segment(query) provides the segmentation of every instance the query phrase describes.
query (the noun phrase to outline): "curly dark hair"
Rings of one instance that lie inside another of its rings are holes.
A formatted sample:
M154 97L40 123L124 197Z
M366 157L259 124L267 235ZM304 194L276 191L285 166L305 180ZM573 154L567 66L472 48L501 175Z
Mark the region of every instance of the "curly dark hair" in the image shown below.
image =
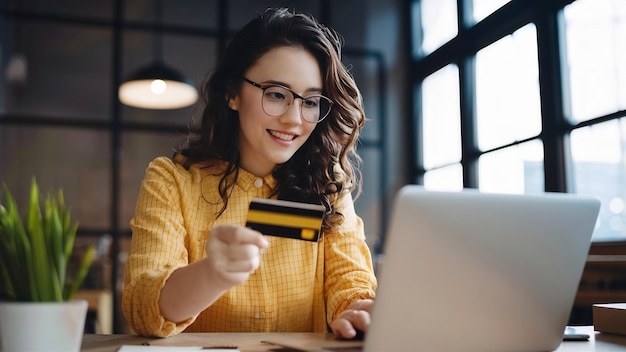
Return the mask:
M227 106L228 99L236 96L241 86L244 73L262 56L273 48L285 46L301 46L315 57L323 77L323 94L333 100L334 104L328 116L317 124L310 137L291 159L277 167L272 173L278 182L275 194L281 199L325 205L326 211L322 228L329 228L342 222L342 216L334 211L333 204L342 192L354 192L356 199L361 191L360 158L356 150L359 134L366 120L361 95L353 78L341 61L341 48L344 40L332 29L321 24L310 15L292 12L284 8L267 9L241 29L229 43L211 76L201 89L205 105L200 126L190 127L186 142L176 152L185 156L185 168L200 162L227 161L227 166L220 180L218 192L224 203L219 215L226 209L229 194L236 181L240 160L238 146L239 124L238 113Z

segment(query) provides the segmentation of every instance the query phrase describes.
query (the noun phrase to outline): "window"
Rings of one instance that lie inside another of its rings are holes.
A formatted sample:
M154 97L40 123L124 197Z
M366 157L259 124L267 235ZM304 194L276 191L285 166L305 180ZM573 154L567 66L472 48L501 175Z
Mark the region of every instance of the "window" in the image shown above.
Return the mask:
M457 33L456 4L456 0L423 0L418 4L414 4L413 9L413 15L420 20L415 22L413 28L414 36L423 38L421 46L416 46L417 52L426 55L431 53L437 49L443 44L453 38ZM423 36L418 35L423 32Z
M415 102L413 129L422 143L415 146L412 178L428 188L448 189L475 188L488 192L511 193L532 193L550 191L577 193L599 197L602 202L600 217L593 236L594 241L626 241L626 94L626 2L619 0L578 0L562 3L561 8L555 8L553 2L514 0L476 0L459 2L414 1L412 33L424 35L415 37L411 52L424 54L413 58ZM454 22L446 16L457 15ZM460 29L452 23L463 23Z
M484 154L478 159L479 173L479 189L486 192L509 193L536 193L544 191L543 172L543 146L540 140L534 140L529 142Z
M626 161L625 157L626 143L626 123L623 118L608 121L577 129L572 132L571 139L573 166L574 189L576 193L595 196L601 200L602 205L596 229L594 233L594 239L603 241L610 240L626 240L626 216L623 205L626 198Z
M564 8L566 43L566 76L569 82L567 93L569 105L564 107L570 114L566 117L573 123L580 123L581 127L571 131L571 147L573 163L572 191L581 194L590 195L600 198L602 205L594 237L597 241L626 240L626 216L623 205L626 197L626 128L624 120L626 105L626 18L626 2L615 0L579 0Z
M425 79L422 85L423 103L423 130L424 150L424 166L428 169L455 162L460 162L461 156L461 145L459 101L458 70L455 66L449 65Z
M452 165L427 171L424 176L424 186L426 189L455 191L463 188L462 166L461 166L460 162Z
M424 154L424 166L427 170L424 183L426 188L437 188L452 189L462 187L462 176L460 172L461 148L461 142L459 100L459 79L458 68L453 65L448 65L425 79L422 85L423 107L423 114L422 135ZM450 164L457 164L453 167L449 167Z
M478 22L482 20L507 3L511 0L472 0L473 10L473 16L475 21Z
M626 109L626 2L617 0L579 0L564 8L566 32L566 54L567 62L566 71L570 84L570 90L571 116L568 117L574 122L579 122Z
M537 56L536 33L534 25L530 24L478 51L476 55L476 121L478 144L480 150L484 151L517 141L537 136L541 131L541 121L538 70Z
M4 153L0 167L0 180L9 186L20 207L28 198L30 184L29 179L35 177L42 192L49 192L55 189L63 189L65 199L72 208L72 216L79 220L82 227L90 229L107 227L109 223L108 214L101 210L110 208L112 202L110 190L107 186L110 182L109 166L111 161L108 151L110 146L109 134L105 131L86 129L73 129L60 127L52 128L45 126L1 126L0 131L0 150L12 152ZM60 161L67 161L69 157L73 166L69 167ZM81 199L79 207L73 202ZM14 148L17 144L21 148Z

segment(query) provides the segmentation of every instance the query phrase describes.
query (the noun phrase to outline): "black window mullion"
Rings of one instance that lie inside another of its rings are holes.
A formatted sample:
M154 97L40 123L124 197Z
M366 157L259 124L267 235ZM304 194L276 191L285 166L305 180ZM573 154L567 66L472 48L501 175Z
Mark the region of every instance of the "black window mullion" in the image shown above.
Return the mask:
M407 179L416 184L424 184L424 178L425 170L423 164L423 140L422 136L423 128L421 80L408 79L406 83L407 100L407 109L410 113L406 130L406 137L408 148L407 156L410 166L407 171L408 175ZM404 28L406 37L409 44L407 49L408 62L415 62L415 56L421 48L423 32L420 30L414 33L414 29L422 29L420 10L422 5L417 5L420 0L404 0L403 4L405 5L404 18L406 22ZM414 77L415 65L408 65L409 77Z
M459 71L460 113L460 117L462 160L463 186L466 188L478 188L478 164L477 159L479 154L476 131L476 93L475 52L467 52L458 62ZM473 24L473 0L457 0L458 28L459 34L466 33Z
M466 188L478 188L478 159L480 152L478 148L478 144L476 130L476 91L475 56L471 56L462 61L459 66L460 98L461 138L462 155L463 177L463 186Z
M563 80L561 66L563 52L559 49L562 40L563 32L559 30L559 24L558 15L561 10L547 5L538 7L536 20L539 73L539 87L541 99L542 133L544 148L544 161L545 191L552 192L567 192L567 180L566 167L567 163L566 144L567 123L563 107Z
M121 274L121 269L117 255L120 251L121 231L120 227L118 210L121 205L121 157L122 153L121 136L121 103L118 96L117 90L122 80L122 65L123 35L122 31L123 11L123 5L122 0L116 0L114 7L114 18L112 52L112 64L111 71L112 81L111 88L112 92L110 124L111 152L111 198L110 219L112 240L110 252L112 266L111 271L111 287L114 291L113 298L113 307L120 305L120 298L116 289L117 281ZM113 311L113 331L120 331L122 326L121 316L119 317L116 310Z

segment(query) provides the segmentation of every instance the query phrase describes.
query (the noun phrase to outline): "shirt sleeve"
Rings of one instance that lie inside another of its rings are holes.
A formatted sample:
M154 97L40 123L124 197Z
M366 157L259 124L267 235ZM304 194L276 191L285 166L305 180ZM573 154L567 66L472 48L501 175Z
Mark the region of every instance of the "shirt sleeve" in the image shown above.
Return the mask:
M359 299L374 299L377 282L373 268L371 254L365 240L364 226L361 218L355 214L352 196L348 193L338 200L336 210L344 215L344 222L336 228L324 234L325 256L325 292L327 308L327 320L330 324L351 303Z
M124 285L122 295L122 309L125 317L131 328L139 335L165 337L179 333L194 321L195 317L179 323L167 321L161 314L158 303L161 290L173 271L188 264L188 254L184 245L187 237L180 204L179 183L176 174L176 167L170 159L161 157L154 160L147 168L145 177L142 183L136 204L135 215L131 221L132 236L129 254L125 267Z

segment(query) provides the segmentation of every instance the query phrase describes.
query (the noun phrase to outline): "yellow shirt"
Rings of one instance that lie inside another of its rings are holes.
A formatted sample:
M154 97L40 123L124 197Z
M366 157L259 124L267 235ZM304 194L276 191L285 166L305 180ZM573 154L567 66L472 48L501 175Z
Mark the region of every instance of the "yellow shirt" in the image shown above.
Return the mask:
M131 221L132 237L129 255L126 263L122 303L123 312L130 326L140 335L165 337L182 332L258 332L283 331L288 332L327 331L327 325L352 302L358 299L374 298L376 286L369 249L366 245L362 220L355 213L351 195L347 194L335 206L345 219L339 227L325 232L318 242L314 242L268 236L269 248L262 253L259 267L244 284L232 288L200 314L178 324L164 319L158 305L160 291L173 271L205 257L205 243L213 226L222 223L245 225L250 200L254 197L268 198L277 182L271 175L259 178L241 169L226 210L217 220L216 215L223 204L216 189L223 165L212 168L193 166L188 170L166 157L158 157L148 166L138 197L135 216Z

